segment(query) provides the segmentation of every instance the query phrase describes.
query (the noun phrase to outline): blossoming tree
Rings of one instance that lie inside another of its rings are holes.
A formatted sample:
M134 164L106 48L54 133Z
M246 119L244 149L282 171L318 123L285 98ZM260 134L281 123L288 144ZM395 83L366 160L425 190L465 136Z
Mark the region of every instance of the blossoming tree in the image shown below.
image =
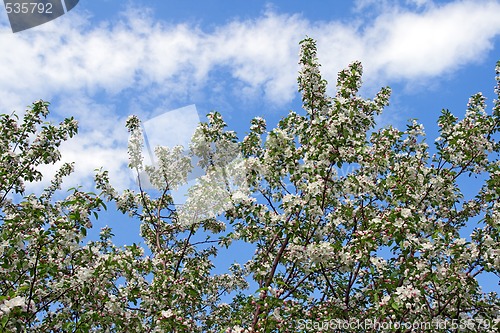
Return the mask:
M0 251L0 326L4 331L57 332L246 332L391 331L395 332L442 331L497 332L500 303L497 293L483 293L476 277L485 272L498 277L500 264L499 226L500 212L500 171L498 133L500 126L500 102L496 100L491 114L486 112L485 98L480 94L472 96L462 121L444 110L438 120L440 132L432 150L425 141L423 126L413 119L403 132L390 126L374 131L374 117L388 105L390 90L384 87L372 100L359 97L362 69L358 61L339 73L335 97L326 96L326 82L320 75L315 42L307 38L301 43L299 83L304 112L291 112L268 132L264 118L253 118L249 132L240 142L218 113L210 113L208 123L201 123L193 138L190 154L197 157L206 174L189 191L189 199L183 207L174 202L170 192L186 182L192 159L179 148L157 147L157 166L143 166L141 125L135 116L126 122L131 135L129 145L130 167L138 174L139 190L115 191L104 170L95 177L100 196L75 190L67 198L57 201L54 196L63 176L71 173L71 165L65 165L41 196L25 195L22 182L38 180L41 176L35 165L57 161L59 142L76 133L76 123L70 118L58 126L46 124L37 130L48 110L43 102L34 103L19 126L14 116L1 116ZM140 221L143 245L115 246L112 242L112 230L104 227L99 240L84 241L91 218L106 203ZM231 249L234 241L249 243L256 249L251 259L242 266L234 264L227 273L215 274L213 260L223 246ZM457 181L466 175L485 178L479 192L467 199ZM155 191L143 189L140 174L146 174ZM500 95L500 76L495 93Z

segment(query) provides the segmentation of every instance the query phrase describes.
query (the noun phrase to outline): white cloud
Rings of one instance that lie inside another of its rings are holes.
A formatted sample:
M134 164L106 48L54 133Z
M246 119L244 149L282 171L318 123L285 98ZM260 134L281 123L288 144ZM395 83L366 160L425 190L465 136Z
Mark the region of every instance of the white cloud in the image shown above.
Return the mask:
M232 22L219 27L210 33L203 32L199 27L184 24L174 25L154 21L137 10L129 9L121 21L91 26L86 16L70 15L20 34L8 34L6 26L0 36L0 45L8 45L8 52L0 53L2 72L0 87L3 94L33 94L53 96L63 92L84 91L90 95L103 91L113 95L128 90L139 92L154 85L163 87L162 92L180 93L195 86L202 89L210 85L208 74L223 67L235 78L250 88L261 91L270 102L285 103L292 98L295 90L298 43L307 33L318 40L323 69L331 78L352 60L361 59L370 73L383 74L387 80L398 79L412 79L438 75L457 66L479 59L493 47L493 38L500 34L500 3L496 1L459 1L440 6L435 5L422 12L413 12L398 6L379 14L373 22L362 22L358 19L349 24L338 22L314 23L295 15L281 15L271 12L252 20Z
M387 2L369 15L365 12L374 1L358 1L358 10L350 23L335 21L315 23L297 15L280 14L270 11L252 20L235 20L208 32L197 26L155 21L143 11L129 8L119 21L91 25L89 16L74 10L68 15L34 29L15 34L4 24L0 24L0 43L4 51L0 53L0 109L4 112L21 109L35 99L59 99L58 111L75 115L81 122L81 131L72 144L64 147L65 154L74 158L81 169L77 179L82 182L94 166L104 165L112 170L116 179L123 181L126 174L120 171L125 159L126 137L123 121L132 108L146 118L157 105L179 105L176 100L191 104L190 97L203 90L206 95L228 94L237 98L255 98L276 105L287 105L295 95L299 41L307 35L317 39L322 71L334 87L337 72L357 58L364 63L367 82L379 86L389 84L394 80L412 81L436 77L469 63L479 61L494 47L494 38L500 34L500 3L496 1L456 1L441 6L428 1L412 1L415 11L394 2ZM212 74L219 72L230 74L223 77Z
M464 64L481 60L487 52L493 48L493 38L500 34L500 20L498 16L500 12L500 2L477 2L465 1L449 3L443 6L435 6L422 13L403 12L400 8L391 13L381 15L367 32L364 38L371 50L367 48L364 53L371 52L371 57L366 53L367 62L375 69L383 73L390 79L413 79L423 77L436 76Z

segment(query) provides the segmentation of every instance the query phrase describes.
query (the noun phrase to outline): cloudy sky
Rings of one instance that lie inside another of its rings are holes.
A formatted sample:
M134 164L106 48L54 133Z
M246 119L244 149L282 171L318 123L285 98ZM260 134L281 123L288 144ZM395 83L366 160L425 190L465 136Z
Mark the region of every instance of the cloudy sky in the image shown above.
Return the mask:
M140 0L136 1L103 0L99 1L82 1L69 13L46 24L14 34L10 28L5 10L0 10L0 108L2 112L21 111L34 100L43 99L52 102L52 120L72 115L80 121L80 135L63 148L65 159L76 161L77 171L71 182L89 186L94 168L105 166L117 184L126 184L130 175L125 171L127 134L123 122L129 114L137 114L145 121L170 110L194 104L201 118L212 109L221 112L232 128L243 134L251 118L258 115L266 117L272 125L290 109L298 110L301 106L296 84L299 41L307 36L317 39L322 72L334 89L337 72L354 60L361 60L365 70L363 94L370 98L380 86L390 85L394 91L391 106L379 120L381 124L392 124L402 127L408 118L419 118L431 133L440 110L446 107L462 116L469 95L482 90L491 100L494 82L494 64L500 57L500 1L378 1L370 0L348 1L209 1L205 0L167 1ZM163 139L167 145L176 134L166 131Z
M426 127L430 142L437 136L435 123L441 109L448 108L459 117L463 116L469 95L482 91L492 105L495 62L500 59L500 0L448 1L414 0L360 0L356 1L292 0L283 1L161 0L111 0L83 1L65 15L46 24L13 34L5 10L0 7L0 112L21 111L34 100L43 99L51 102L51 119L55 121L74 115L80 123L80 134L62 147L64 160L76 162L76 173L66 185L82 185L91 191L93 170L101 166L110 171L112 181L120 188L132 185L131 176L127 169L125 118L134 113L146 121L175 109L195 105L200 119L213 109L221 112L231 128L243 136L252 117L263 116L273 125L291 109L299 110L301 105L296 83L299 41L307 36L317 39L323 76L333 84L329 91L333 94L337 72L355 60L361 60L365 68L363 95L371 98L379 87L389 85L393 90L391 105L378 120L381 125L392 124L403 129L407 118L418 118ZM155 142L167 145L179 142L182 131L188 131L195 120L190 112L188 118L166 117L165 131L154 120ZM51 167L43 171L50 175Z

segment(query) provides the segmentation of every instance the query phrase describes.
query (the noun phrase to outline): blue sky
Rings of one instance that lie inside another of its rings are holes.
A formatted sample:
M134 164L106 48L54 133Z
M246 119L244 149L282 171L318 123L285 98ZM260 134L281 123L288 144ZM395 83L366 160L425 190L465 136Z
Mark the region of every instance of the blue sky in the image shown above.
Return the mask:
M436 137L436 121L442 108L448 108L459 117L463 116L469 95L481 91L492 105L495 62L500 59L500 1L488 0L464 1L397 0L319 1L220 1L199 0L171 1L147 0L128 1L110 0L82 1L68 14L46 24L13 35L5 11L0 7L0 109L3 114L22 110L34 100L43 99L52 102L53 120L73 115L80 121L80 134L62 147L64 160L76 162L76 172L67 184L91 188L94 169L102 166L110 171L111 179L120 189L132 185L127 166L125 119L132 113L146 120L167 111L195 104L201 117L212 110L220 111L229 124L242 138L251 118L262 115L273 125L291 109L299 110L301 105L296 84L299 43L306 35L316 39L323 76L331 83L330 94L334 93L337 72L355 60L361 60L365 68L363 95L371 98L380 86L389 85L393 90L391 105L378 120L381 125L392 124L403 129L407 118L418 118L426 127L429 143ZM55 170L49 166L43 170L49 175Z

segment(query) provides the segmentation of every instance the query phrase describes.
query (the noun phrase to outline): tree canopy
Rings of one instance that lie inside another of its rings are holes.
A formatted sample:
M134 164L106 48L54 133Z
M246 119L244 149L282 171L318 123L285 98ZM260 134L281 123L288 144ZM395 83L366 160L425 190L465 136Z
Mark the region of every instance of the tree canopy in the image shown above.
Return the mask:
M403 131L392 126L376 128L375 117L389 104L390 88L382 88L371 100L360 96L362 65L355 61L339 73L334 97L327 96L327 82L322 78L313 38L301 41L299 83L304 108L299 112L291 111L270 131L263 118L254 118L241 141L216 111L208 115L208 123L200 123L187 153L180 147L156 147L157 165L143 165L141 122L135 115L128 119L130 168L138 175L139 189L115 190L104 168L95 175L97 195L73 188L68 196L61 199L63 178L71 174L74 166L65 163L42 194L26 194L25 183L43 179L36 166L60 160L59 144L77 134L77 122L71 117L57 125L47 122L48 102L35 101L20 120L18 114L0 115L0 331L25 332L314 332L322 331L363 332L425 332L497 332L500 304L497 293L483 293L476 276L486 272L498 278L500 265L500 170L498 134L500 127L500 101L496 99L489 114L483 94L472 95L462 120L444 109L437 120L439 136L430 148L422 125L411 119ZM140 221L140 242L124 246L114 245L112 229L102 228L99 239L86 239L93 221L108 206ZM222 249L234 247L235 242L243 242L256 249L249 262L232 264L228 272L214 272L214 259ZM186 183L194 156L205 173L191 189L185 205L175 203L171 191ZM465 197L458 180L464 176L481 176L482 186L471 198ZM498 61L496 95L500 97L500 65ZM148 190L142 185L146 179L156 190Z

